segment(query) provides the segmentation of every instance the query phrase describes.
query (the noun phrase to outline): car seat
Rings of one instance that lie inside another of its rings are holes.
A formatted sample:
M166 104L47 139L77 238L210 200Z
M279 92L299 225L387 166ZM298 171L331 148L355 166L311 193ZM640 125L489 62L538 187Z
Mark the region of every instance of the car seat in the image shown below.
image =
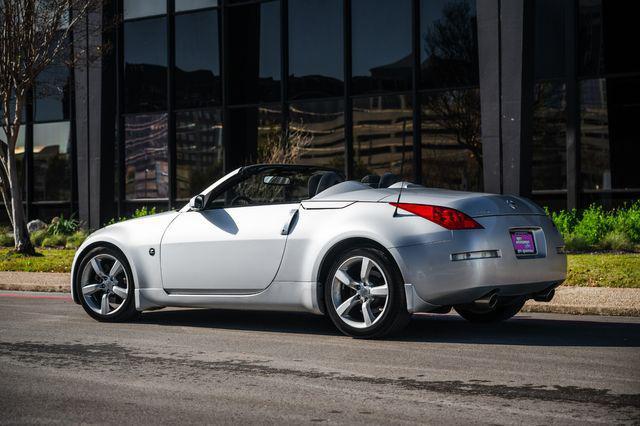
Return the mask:
M337 173L333 172L325 172L320 179L315 194L318 194L327 189L339 183L343 182L343 179Z
M397 175L390 172L385 172L382 176L379 181L378 188L387 188L392 185L401 181L400 177Z
M362 178L361 183L364 183L368 185L373 188L378 188L380 180L380 176L379 176L375 174L369 174Z

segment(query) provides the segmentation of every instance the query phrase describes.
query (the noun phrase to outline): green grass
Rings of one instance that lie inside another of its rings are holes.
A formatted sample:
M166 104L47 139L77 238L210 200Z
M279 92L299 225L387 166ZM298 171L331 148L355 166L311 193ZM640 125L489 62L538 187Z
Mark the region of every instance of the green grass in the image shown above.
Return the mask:
M565 285L577 286L600 287L613 287L640 288L640 254L636 253L615 254L611 253L595 253L593 254L578 254L568 255L568 273Z
M64 249L37 249L38 256L24 256L13 252L9 249L0 249L0 271L14 271L37 272L70 272L73 258L76 250Z
M634 253L617 254L613 253L598 253L594 254L568 254L568 275L565 285L574 286L640 288L640 254ZM33 257L27 257L13 253L8 249L0 249L0 271L54 272L70 272L72 262L75 251L71 249L38 249L39 256Z

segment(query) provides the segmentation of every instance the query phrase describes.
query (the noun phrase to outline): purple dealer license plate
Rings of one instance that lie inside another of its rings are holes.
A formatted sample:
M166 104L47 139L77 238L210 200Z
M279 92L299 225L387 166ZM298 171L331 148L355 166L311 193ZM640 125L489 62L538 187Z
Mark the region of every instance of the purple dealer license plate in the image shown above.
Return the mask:
M536 254L536 249L533 234L531 231L512 231L511 234L512 243L516 254L521 255L532 255Z

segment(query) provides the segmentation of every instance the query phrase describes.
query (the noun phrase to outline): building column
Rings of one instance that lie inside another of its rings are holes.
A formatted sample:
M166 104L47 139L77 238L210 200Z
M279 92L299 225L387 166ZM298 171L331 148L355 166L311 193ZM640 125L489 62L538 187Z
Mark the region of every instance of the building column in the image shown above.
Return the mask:
M115 71L113 50L102 56L87 55L87 52L94 52L111 39L111 31L103 32L103 23L111 19L110 9L90 13L74 31L74 53L80 57L74 69L75 101L75 127L77 144L75 148L77 167L79 219L90 229L98 229L113 215L114 199L114 153L115 119L114 79Z
M478 36L480 65L480 81L484 174L485 192L516 194L528 196L531 191L531 176L532 138L531 134L533 91L533 2L529 0L478 0Z

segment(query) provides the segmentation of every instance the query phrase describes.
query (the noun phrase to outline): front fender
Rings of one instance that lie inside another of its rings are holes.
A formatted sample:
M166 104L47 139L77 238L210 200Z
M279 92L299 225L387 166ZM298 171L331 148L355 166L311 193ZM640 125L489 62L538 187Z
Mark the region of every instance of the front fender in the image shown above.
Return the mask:
M84 241L75 254L72 266L70 283L73 300L79 304L79 296L74 290L74 283L78 265L85 254L93 248L102 245L110 245L118 249L123 253L130 265L135 288L162 288L162 283L160 259L161 241L166 229L179 213L175 212L168 212L160 214L130 220L105 227L93 233ZM152 247L155 251L155 255L149 255ZM138 306L138 299L135 304Z

